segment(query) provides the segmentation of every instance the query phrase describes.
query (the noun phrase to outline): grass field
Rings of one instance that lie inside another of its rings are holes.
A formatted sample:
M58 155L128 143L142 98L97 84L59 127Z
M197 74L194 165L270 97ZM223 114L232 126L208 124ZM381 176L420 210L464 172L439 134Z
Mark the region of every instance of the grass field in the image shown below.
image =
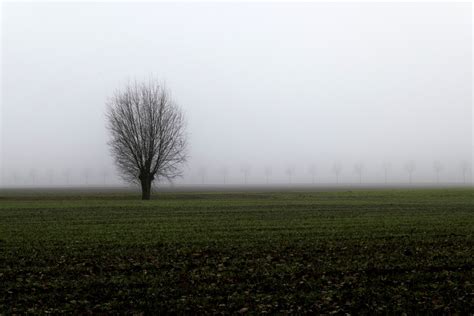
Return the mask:
M470 314L474 311L474 189L454 189L302 191L298 192L242 192L160 193L151 201L140 201L135 193L52 193L37 195L18 192L3 194L0 198L0 314L52 312L101 313L105 312L216 313L333 313L337 314L388 313Z

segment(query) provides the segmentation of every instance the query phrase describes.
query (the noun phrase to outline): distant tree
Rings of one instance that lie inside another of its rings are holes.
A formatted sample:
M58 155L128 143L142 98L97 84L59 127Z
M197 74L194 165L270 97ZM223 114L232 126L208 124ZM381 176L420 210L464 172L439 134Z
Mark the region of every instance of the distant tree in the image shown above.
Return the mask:
M206 167L202 167L198 170L198 174L201 179L201 184L205 184L205 182L207 175L207 169Z
M288 166L285 170L285 172L288 177L289 184L293 183L292 182L292 178L295 172L295 168L292 166Z
M109 144L116 164L121 172L122 176L126 181L140 184L142 191L142 200L149 200L151 196L151 189L153 182L162 179L171 180L182 175L181 166L186 162L187 156L186 150L187 146L184 115L181 110L172 100L168 92L161 85L154 81L150 81L146 83L136 83L127 85L123 90L117 92L108 102L107 120L111 138Z
M439 161L434 161L433 165L433 169L436 175L436 183L439 183L440 174L444 169L444 168L443 164Z
M31 182L32 185L35 185L36 184L37 174L37 170L33 168L32 167L29 171L29 175Z
M471 168L469 162L467 161L462 161L460 164L460 168L463 180L463 183L466 184L467 182L467 176L470 171Z
M54 170L50 168L46 170L46 177L47 175L49 185L52 185L53 184L54 174Z
M339 177L341 173L342 169L342 167L341 163L337 162L335 162L332 167L332 172L335 174L336 178L336 184L340 183L339 182Z
M62 175L64 178L66 185L69 185L70 183L70 179L71 169L67 168L64 168L62 171Z
M390 162L383 162L382 164L382 168L384 172L384 183L387 184L388 182L388 174L391 168L391 166Z
M107 184L107 178L109 177L110 173L108 169L104 167L102 169L101 176L102 174L103 185L106 186Z
M82 170L82 174L84 178L84 184L87 185L89 184L89 179L92 172L93 171L89 168L85 168Z
M251 169L250 165L246 164L243 164L241 167L241 172L243 173L244 177L244 184L247 184L249 174L250 174Z
M359 184L362 184L362 175L365 168L362 162L359 162L354 165L354 172L358 175L359 179Z
M10 177L12 184L17 185L19 182L19 178L20 178L19 174L17 170L12 170L10 173Z
M269 178L271 177L272 173L272 168L269 166L267 166L266 168L265 166L264 173L266 181L266 184L269 184Z
M219 170L220 175L222 176L223 184L225 185L227 181L226 182L227 178L229 172L228 167L224 166L222 166Z
M317 168L315 164L311 164L308 169L309 172L312 178L312 184L315 184L315 180L317 169Z
M404 168L405 170L408 174L409 179L409 183L412 184L412 180L413 174L416 169L416 163L413 161L407 161L405 164Z

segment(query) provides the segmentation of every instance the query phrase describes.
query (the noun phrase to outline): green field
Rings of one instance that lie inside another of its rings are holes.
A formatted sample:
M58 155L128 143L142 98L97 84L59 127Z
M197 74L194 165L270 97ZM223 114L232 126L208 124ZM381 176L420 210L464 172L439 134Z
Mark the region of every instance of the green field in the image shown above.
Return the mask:
M383 190L330 190L326 191L158 193L152 201L140 201L135 193L78 193L70 192L39 194L5 193L0 198L0 314L20 313L71 312L83 313L128 312L193 314L200 313L327 313L344 314L455 313L466 314L474 312L474 189L387 189Z

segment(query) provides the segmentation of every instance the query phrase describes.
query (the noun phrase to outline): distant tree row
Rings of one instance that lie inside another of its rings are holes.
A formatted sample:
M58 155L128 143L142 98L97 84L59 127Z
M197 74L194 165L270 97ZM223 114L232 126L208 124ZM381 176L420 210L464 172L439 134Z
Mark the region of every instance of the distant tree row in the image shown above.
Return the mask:
M414 161L408 161L403 164L402 169L406 174L408 183L412 184L417 165ZM357 177L358 182L362 185L367 168L363 162L357 162L352 167L352 171ZM469 175L471 171L471 165L466 161L462 161L459 165L459 172L462 178L462 181L465 185L468 181ZM330 170L334 177L335 184L339 184L344 167L341 162L334 162ZM434 161L432 167L435 183L440 183L441 175L445 169L444 165L439 161ZM390 173L393 169L392 164L388 162L381 163L381 170L383 173L383 180L387 185L390 181ZM311 164L304 172L308 174L311 178L311 183L314 184L317 182L318 174L318 168L316 164ZM252 169L249 164L243 164L239 169L242 176L242 183L247 184ZM287 178L289 184L293 184L293 179L296 173L296 167L292 165L286 167L283 171ZM221 183L227 184L230 170L228 166L223 166L218 169L218 173L222 179ZM267 166L263 168L262 173L257 173L263 175L266 184L270 184L273 173L273 167ZM201 183L205 185L208 172L208 170L205 166L198 169L198 175Z
M106 168L99 170L95 170L91 168L84 168L78 171L75 171L71 168L65 168L59 171L51 168L45 169L30 168L27 172L23 173L16 170L12 170L4 176L7 182L14 185L26 184L33 185L45 184L50 185L64 185L79 184L88 185L92 184L103 185L109 185L113 172Z
M5 183L13 185L108 185L117 184L118 178L114 172L107 168L100 169L86 168L75 170L71 168L65 168L60 170L56 170L51 168L45 169L40 169L32 168L23 173L17 170L11 170L4 175ZM368 170L363 162L356 162L349 171L355 176L359 184L363 184L366 174ZM307 175L312 184L316 184L322 171L316 164L311 164L305 169L301 170L300 175L303 173ZM405 174L407 183L412 183L416 174L417 166L414 161L407 161L402 167ZM433 183L441 183L443 172L446 171L445 165L439 161L434 161L432 165L433 179ZM462 183L468 183L471 170L471 165L466 161L462 161L458 167L458 174L461 178ZM260 176L264 183L268 184L272 183L272 177L276 172L271 166L266 166L254 174ZM330 173L333 175L335 184L339 184L344 170L344 165L339 162L335 162L330 167ZM241 183L248 184L252 172L252 168L250 164L243 164L236 170L241 176ZM382 172L384 184L390 183L391 177L391 173L394 169L390 162L383 162L379 170ZM227 165L216 169L219 179L219 183L228 184L231 169ZM280 171L285 176L288 184L292 184L297 173L297 169L294 165L290 165ZM204 184L208 183L208 168L200 167L197 172L200 183Z

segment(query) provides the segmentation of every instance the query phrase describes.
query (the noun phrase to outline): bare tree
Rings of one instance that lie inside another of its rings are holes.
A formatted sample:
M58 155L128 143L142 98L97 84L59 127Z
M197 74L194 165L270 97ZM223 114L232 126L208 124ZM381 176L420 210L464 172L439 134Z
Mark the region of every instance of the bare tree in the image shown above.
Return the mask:
M433 170L435 171L436 177L436 183L439 184L440 173L444 170L444 168L443 164L439 161L435 161L433 164Z
M315 164L311 164L308 169L309 172L312 178L312 184L315 184L315 180L317 169L317 168Z
M387 184L388 182L388 174L391 168L391 163L389 162L384 162L383 161L382 166L384 173L384 183Z
M31 184L34 185L36 184L37 172L37 170L33 168L32 167L29 171L29 176L31 180Z
M92 172L93 171L89 168L85 168L82 170L82 174L84 178L84 184L87 185L89 184L89 179Z
M68 168L66 168L62 170L62 174L65 180L66 185L69 185L70 180L70 176L71 170Z
M251 168L250 165L246 164L243 164L241 167L241 172L243 173L244 177L244 184L247 184L248 178L248 177L250 173Z
M47 175L49 185L52 185L53 184L54 174L54 170L52 168L48 168L46 172L46 177Z
M292 182L292 178L295 172L295 168L292 166L288 166L285 170L286 175L287 173L289 184L293 183Z
M341 163L337 162L336 161L333 165L332 170L336 177L336 184L340 183L339 182L339 177L342 170L342 166Z
M167 90L153 80L146 83L136 83L127 85L123 90L117 92L108 102L108 127L111 134L110 147L116 163L125 181L141 184L142 200L149 200L151 195L151 189L153 182L162 179L171 180L182 175L181 166L187 159L186 147L187 147L184 116L181 110L172 100Z
M354 166L354 172L358 175L359 179L359 184L362 184L362 175L365 168L362 162L357 162Z
M12 184L17 185L19 181L20 176L19 175L18 171L16 170L12 170L10 173L10 177Z
M102 169L101 176L102 174L103 185L106 186L107 184L107 178L108 178L110 174L109 170L105 167L103 167Z
M223 181L224 186L226 183L227 178L229 171L227 167L226 166L222 166L219 170L219 173L221 174Z
M266 168L265 166L264 173L266 181L266 184L269 184L269 178L271 177L272 173L272 168L269 166L267 166Z
M405 164L404 168L405 170L408 174L409 179L409 183L412 184L412 178L413 174L416 169L416 163L413 161L407 161Z
M467 182L467 174L469 173L470 169L470 165L468 161L462 161L460 164L460 170L462 174L463 179L463 183L466 184Z
M198 171L198 174L201 179L201 184L205 184L205 182L207 175L207 168L205 167L200 167Z

